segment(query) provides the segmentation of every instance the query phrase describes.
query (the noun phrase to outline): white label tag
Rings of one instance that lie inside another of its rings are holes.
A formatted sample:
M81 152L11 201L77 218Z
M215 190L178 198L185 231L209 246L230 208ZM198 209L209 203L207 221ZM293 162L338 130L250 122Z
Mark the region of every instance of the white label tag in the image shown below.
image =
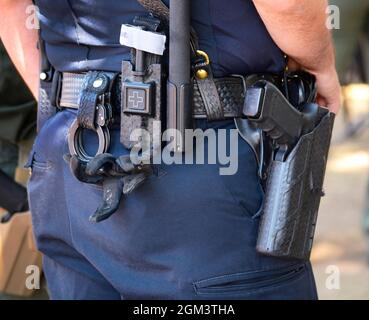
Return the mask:
M122 25L121 29L120 40L121 45L129 47L146 52L158 55L163 55L165 49L166 37L165 35L143 30L138 27L130 25Z

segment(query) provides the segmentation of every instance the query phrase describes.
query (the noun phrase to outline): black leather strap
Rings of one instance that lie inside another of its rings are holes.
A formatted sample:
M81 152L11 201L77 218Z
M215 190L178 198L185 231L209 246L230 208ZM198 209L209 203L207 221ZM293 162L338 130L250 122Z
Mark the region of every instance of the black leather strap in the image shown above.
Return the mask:
M169 22L169 8L160 0L137 0L146 10L163 20L167 23Z
M208 121L212 121L222 119L224 119L224 114L223 109L218 92L217 88L213 79L211 71L206 79L195 79L196 83L197 81L198 88L202 98L206 112Z
M196 119L207 119L213 121L216 120L221 120L240 117L242 111L244 100L244 84L242 78L229 77L225 78L213 78L212 81L215 86L211 89L217 91L217 97L214 98L216 106L219 107L219 102L221 110L218 114L217 112L211 113L213 116L209 119L209 110L206 109L206 103L204 100L199 87L198 81L194 81L193 92L193 117Z
M89 71L84 77L79 95L78 102L78 109L77 120L80 127L93 130L96 126L95 122L96 114L96 108L99 102L99 100L105 93L110 92L113 84L114 79L116 75L115 73L104 72L96 71Z

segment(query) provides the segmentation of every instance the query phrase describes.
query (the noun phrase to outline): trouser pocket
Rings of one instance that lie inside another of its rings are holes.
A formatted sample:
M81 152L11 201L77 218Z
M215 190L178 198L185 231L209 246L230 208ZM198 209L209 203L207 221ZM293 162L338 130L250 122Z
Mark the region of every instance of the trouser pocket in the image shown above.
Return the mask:
M249 272L244 272L210 278L205 280L198 281L194 283L194 287L197 294L200 295L220 296L243 294L250 294L256 291L272 289L281 285L285 285L294 280L297 279L305 273L306 269L306 264L298 264L280 269L272 270Z

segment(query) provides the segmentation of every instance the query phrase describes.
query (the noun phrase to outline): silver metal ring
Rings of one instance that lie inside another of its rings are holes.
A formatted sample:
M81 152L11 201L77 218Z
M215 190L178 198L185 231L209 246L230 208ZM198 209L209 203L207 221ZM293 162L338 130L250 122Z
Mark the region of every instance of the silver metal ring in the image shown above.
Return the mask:
M68 143L69 151L72 156L77 156L81 161L88 162L96 156L107 152L110 145L110 133L108 128L104 126L105 127L97 126L95 131L98 137L98 150L94 156L89 155L86 151L84 147L83 139L82 134L83 130L88 130L79 126L77 118L72 124L69 130L68 137Z

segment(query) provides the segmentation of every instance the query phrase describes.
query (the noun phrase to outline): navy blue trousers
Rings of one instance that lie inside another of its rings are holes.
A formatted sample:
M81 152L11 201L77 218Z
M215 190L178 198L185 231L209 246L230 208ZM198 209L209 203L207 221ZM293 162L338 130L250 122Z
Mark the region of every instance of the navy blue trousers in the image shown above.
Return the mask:
M282 260L260 255L255 249L259 220L258 214L262 201L263 194L257 175L257 163L251 148L239 137L239 170L235 176L219 176L219 165L161 165L159 172L133 193L123 198L118 212L108 220L99 224L91 224L88 219L102 201L102 190L99 186L83 184L75 179L63 159L63 155L68 153L67 140L68 129L75 117L75 112L67 110L58 113L46 123L40 132L30 156L29 166L33 169L29 185L29 196L38 248L44 253L44 267L51 298L56 299L317 299L316 289L310 263L291 260ZM119 132L115 131L113 135L110 153L119 155L127 152L119 142ZM96 147L96 141L92 137L85 140L91 148ZM233 129L233 123L212 124ZM202 127L209 127L204 121Z

